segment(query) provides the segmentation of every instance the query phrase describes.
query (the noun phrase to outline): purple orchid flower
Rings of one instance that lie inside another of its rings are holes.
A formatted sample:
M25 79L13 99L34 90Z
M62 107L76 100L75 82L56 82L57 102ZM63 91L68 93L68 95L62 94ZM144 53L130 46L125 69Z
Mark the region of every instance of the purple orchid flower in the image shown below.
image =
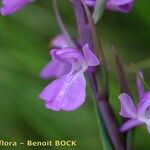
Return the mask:
M3 6L0 10L1 15L7 15L11 14L20 9L29 3L33 2L33 0L2 0L2 2Z
M59 78L60 77L66 73L70 71L71 67L72 66L67 64L69 63L64 62L60 62L60 61L55 59L53 60L48 62L42 70L40 74L41 78L43 79L47 79L51 77ZM61 49L69 46L66 39L64 35L61 34L61 35L56 36L52 41L51 45L56 48ZM56 68L57 65L57 70Z
M116 11L126 13L130 12L132 8L134 0L106 0L106 9L112 11ZM93 7L96 5L96 0L85 0L85 2L88 6Z
M119 98L121 103L121 110L120 114L122 117L129 118L129 120L124 123L120 128L120 131L124 132L134 127L144 123L147 125L148 132L150 133L150 92L145 92L142 83L141 78L142 80L143 76L141 72L137 74L137 87L139 98L139 102L137 106L138 107L135 107L133 101L129 95L124 93L120 95L119 94Z
M46 87L39 96L40 98L44 100L46 104L46 108L51 109L55 111L65 110L66 111L70 111L74 110L78 108L84 103L86 95L85 93L86 85L86 81L84 76L84 72L88 69L88 66L96 66L100 64L99 60L97 58L92 52L89 48L88 44L87 44L82 48L83 52L82 54L82 52L75 48L67 47L60 49L52 49L50 53L52 56L53 61L59 61L60 65L62 62L62 64L66 63L66 65L61 71L61 77L55 80ZM59 71L59 66L56 65L54 69L53 67L52 70L57 72L57 68ZM66 71L68 67L70 68L71 66L70 72Z

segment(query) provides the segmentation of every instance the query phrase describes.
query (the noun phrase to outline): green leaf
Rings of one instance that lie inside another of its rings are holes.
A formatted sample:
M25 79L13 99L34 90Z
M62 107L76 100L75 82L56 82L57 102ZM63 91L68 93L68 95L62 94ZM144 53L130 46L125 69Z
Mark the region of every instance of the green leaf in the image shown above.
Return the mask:
M93 13L93 19L96 25L98 22L101 18L105 8L105 0L97 0L96 3Z
M95 114L96 114L97 124L99 129L100 135L101 141L102 139L103 149L106 150L113 150L113 147L108 136L106 129L103 123L103 121L97 107L96 101L93 99Z

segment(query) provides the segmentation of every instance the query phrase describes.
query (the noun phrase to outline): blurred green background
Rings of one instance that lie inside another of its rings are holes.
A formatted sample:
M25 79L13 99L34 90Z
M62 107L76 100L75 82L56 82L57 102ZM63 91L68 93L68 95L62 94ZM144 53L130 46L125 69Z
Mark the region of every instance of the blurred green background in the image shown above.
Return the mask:
M92 94L88 85L87 89L87 98L85 104L78 110L71 112L55 112L45 109L43 101L39 100L38 95L40 92L50 81L44 81L39 78L39 73L43 66L48 62L50 58L48 54L48 44L50 40L60 32L55 19L52 9L51 0L38 0L38 1L11 16L4 17L0 16L0 139L11 141L15 140L19 142L24 142L29 139L42 141L47 140L77 140L77 147L56 147L44 148L47 149L82 150L100 150L102 147L92 98ZM129 81L132 92L134 93L135 99L137 98L135 84L135 69L143 69L145 74L145 80L149 86L150 84L150 70L149 72L150 64L150 11L149 0L135 0L134 8L130 14L124 14L108 12L105 12L102 19L98 25L97 24L98 33L101 37L102 43L110 68L111 79L110 86L111 102L116 113L118 116L119 110L119 100L118 102L119 89L114 62L112 55L112 44L116 47L123 59L126 66L126 71L129 77ZM150 144L150 137L144 124L136 129L135 142L135 150L149 150ZM76 31L71 7L65 0L61 0L59 3L63 18L70 32L75 35ZM20 146L15 149L25 150L30 148L25 146ZM33 148L29 149L44 149L39 147ZM131 62L134 66L129 66Z

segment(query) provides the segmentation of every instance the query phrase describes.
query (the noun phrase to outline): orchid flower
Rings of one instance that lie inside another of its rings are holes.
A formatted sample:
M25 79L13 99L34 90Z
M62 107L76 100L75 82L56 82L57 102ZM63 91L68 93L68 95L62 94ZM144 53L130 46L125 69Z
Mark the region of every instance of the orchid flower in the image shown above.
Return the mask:
M78 108L84 103L86 95L85 93L86 85L86 81L84 76L84 72L88 69L88 66L96 66L100 64L99 60L97 58L92 52L89 48L88 44L87 44L82 47L83 52L82 52L75 48L70 47L66 47L61 49L52 49L50 53L52 56L52 60L54 61L58 61L63 64L66 63L66 66L60 71L62 71L64 75L59 78L55 80L46 87L39 96L40 98L44 100L46 104L46 108L51 109L55 111L65 110L66 111L70 111L74 110ZM52 70L57 72L57 68L58 70L60 68L56 64L55 69L53 67ZM70 67L71 66L70 72L66 71L68 67Z
M61 62L58 60L54 59L54 60L48 62L42 70L40 74L40 75L42 79L47 79L51 77L59 78L60 77L66 73L70 71L71 68L71 64L70 66L69 64L65 62ZM52 41L51 45L56 48L61 49L69 46L66 39L64 35L61 34L61 35L56 36ZM57 70L56 68L57 66Z
M116 11L126 13L130 12L132 8L134 0L106 0L106 9L112 11ZM91 7L94 7L96 4L96 0L84 0L87 5Z
M33 2L33 0L2 0L2 2L3 6L0 10L1 15L8 15L13 13L17 11L29 3Z
M120 95L119 94L119 98L121 103L121 110L120 114L122 117L129 118L129 120L127 121L121 126L120 131L126 131L134 127L144 123L147 125L147 128L150 134L150 90L149 92L145 92L142 83L141 78L142 80L143 76L141 72L139 72L137 76L137 87L139 98L139 102L136 108L135 106L132 99L129 95L124 93Z

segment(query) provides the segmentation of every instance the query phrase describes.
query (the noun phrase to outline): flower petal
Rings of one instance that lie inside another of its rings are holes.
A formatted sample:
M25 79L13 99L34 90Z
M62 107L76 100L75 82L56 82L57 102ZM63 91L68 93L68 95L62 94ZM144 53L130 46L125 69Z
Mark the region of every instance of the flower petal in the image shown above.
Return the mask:
M117 11L125 13L127 13L131 11L133 4L134 1L132 0L108 0L106 3L106 8L109 10L113 11Z
M147 110L150 106L150 92L148 92L145 94L144 95L139 104L138 105L137 110L139 115L141 116L145 116L146 109Z
M140 101L142 99L145 93L143 85L141 80L143 80L143 73L140 71L137 75L136 80L137 88L139 99Z
M55 80L46 86L39 96L39 97L47 102L50 102L54 100L52 99L56 99L55 98L59 92L59 91L62 87L65 81L66 76L64 76L60 78L56 80Z
M68 47L68 44L66 39L64 35L62 34L60 35L59 35L52 40L52 46L54 47L61 48Z
M2 3L3 3L3 7L0 9L0 13L3 15L7 15L11 14L20 9L24 6L33 1L31 0L12 0L14 1L10 0L3 0Z
M121 108L120 115L127 118L136 118L136 109L133 102L131 98L128 94L122 93L124 94L120 94L119 97L121 105Z
M49 77L54 77L58 78L69 72L71 69L71 65L68 63L55 60L53 60L49 62L43 69L40 74L41 78L46 79L51 78Z
M85 88L86 90L86 84L85 77L82 75L78 77L77 78L72 84L67 92L66 97L65 95L65 100L62 106L62 109L67 111L71 111L76 109L78 108L84 103L86 95Z
M84 59L81 52L77 49L75 48L70 47L66 47L62 49L53 49L50 51L50 55L51 54L53 59L64 60L62 61L67 60L65 61L69 60L67 61L72 60L73 60L74 63L74 59L81 60L79 61L84 61Z
M76 77L70 76L70 74L68 74L54 81L47 86L42 92L39 96L42 99L46 102L46 108L51 109L57 111L63 110L70 111L74 110L81 106L84 103L85 99L85 90L86 84L85 79L83 75L80 75Z
M119 131L120 130L122 132L124 132L132 128L141 124L143 124L143 123L136 119L131 119L127 121L120 127Z
M87 62L88 66L96 66L100 64L100 62L93 52L91 51L88 44L85 44L83 47L83 51L84 57Z

